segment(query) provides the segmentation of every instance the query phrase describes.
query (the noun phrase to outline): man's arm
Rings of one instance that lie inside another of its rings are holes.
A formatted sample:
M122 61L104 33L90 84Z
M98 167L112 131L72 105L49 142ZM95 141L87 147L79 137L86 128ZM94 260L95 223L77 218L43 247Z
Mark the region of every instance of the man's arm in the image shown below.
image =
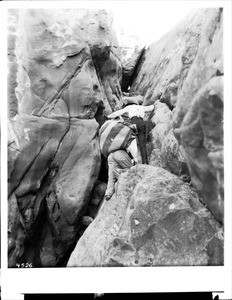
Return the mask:
M154 104L153 104L149 106L144 106L144 111L152 111L154 108Z
M112 113L107 116L107 117L111 119L114 118L115 118L122 115L126 112L127 112L126 107L122 109Z

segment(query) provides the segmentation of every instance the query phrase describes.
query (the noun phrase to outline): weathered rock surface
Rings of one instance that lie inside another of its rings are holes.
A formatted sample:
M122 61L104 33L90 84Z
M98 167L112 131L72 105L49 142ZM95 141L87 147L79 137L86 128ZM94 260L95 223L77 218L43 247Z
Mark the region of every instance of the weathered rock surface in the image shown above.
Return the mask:
M68 262L68 267L81 266L142 266L205 265L223 265L223 234L221 226L199 200L196 192L176 176L161 168L144 165L137 165L120 176L116 192L110 201L104 202L96 218L89 226L77 244Z
M173 113L168 107L165 103L161 103L160 101L156 101L153 116L150 121L154 127L150 132L149 137L152 146L152 150L150 155L149 164L154 166L158 166L163 168L167 170L176 175L180 176L182 172L182 166L185 160L182 154L178 143L173 133L172 123L173 117Z
M223 153L223 90L224 90L223 77L223 12L218 8L206 23L204 29L199 45L198 52L184 83L177 104L174 119L175 134L179 141L179 143L183 145L191 174L192 181L202 198L204 202L219 221L223 222L224 218L224 176Z
M106 114L110 113L113 109L113 111L120 109L122 107L122 103L121 99L122 95L120 83L122 74L122 70L119 56L112 51L112 47L110 44L103 41L96 41L95 45L91 45L91 54L97 71L101 80L104 92L107 101L108 102L104 101L105 105L105 110Z
M98 180L95 183L90 199L88 207L86 214L91 217L94 219L98 211L103 200L104 195L106 190L107 184Z
M28 10L15 12L15 19L11 21L14 26L14 35L9 33L9 47L10 61L17 59L17 78L13 78L10 87L16 88L16 96L13 90L10 100L10 113L31 113L38 115L49 114L56 104L62 110L68 108L70 117L90 118L94 116L98 107L97 103L103 100L106 107L110 108L114 97L114 104L120 108L120 89L118 89L121 73L121 65L117 57L118 48L116 38L111 27L112 19L105 11L90 11L84 10ZM15 54L15 43L20 46ZM95 69L94 65L98 64L99 68ZM79 86L76 92L75 87ZM102 58L100 62L99 55Z
M189 167L191 174L192 182L197 189L204 202L214 215L221 221L223 221L224 209L224 175L223 152L223 76L218 77L214 77L207 82L198 92L194 98L188 111L185 116L181 126L176 129L176 134L184 148Z
M44 131L40 130L38 120L35 124L38 131L36 135L30 122L26 122L26 126L31 129L32 134L27 130L27 136L26 145L22 145L25 140L23 134L20 137L20 133L26 133L23 127L19 133L15 131L18 138L20 152L14 162L14 166L10 177L9 194L17 197L17 202L19 211L22 218L22 225L26 233L27 239L33 241L38 231L38 227L45 213L48 221L47 226L53 234L50 239L54 249L53 257L50 264L48 259L43 260L46 255L46 251L52 252L50 248L51 244L47 243L45 248L42 242L43 236L38 241L38 248L41 248L41 262L43 266L52 266L52 262L57 264L64 254L76 240L78 225L84 212L87 208L89 197L94 183L98 175L100 167L100 151L98 141L95 137L98 126L95 120L73 120L70 126L69 130L61 140L55 138L55 131L58 137L59 129L62 125L52 120L50 128L47 120L44 126ZM61 243L63 248L60 254L56 253L56 244L61 248ZM34 261L37 259L35 255L33 262L40 266L40 261ZM29 255L25 249L24 257ZM35 142L37 137L40 143ZM41 234L46 236L47 231ZM37 135L41 131L42 136Z
M182 159L188 166L192 183L199 193L203 201L220 222L223 222L224 211L223 206L224 199L223 192L223 127L222 123L223 115L223 22L223 12L221 8L196 9L172 30L148 48L143 58L143 62L140 66L138 74L132 85L131 91L140 92L144 97L144 104L153 103L158 100L167 104L170 112L163 112L163 118L169 115L172 120L166 121L159 120L156 126L151 133L152 152L151 153L150 164L164 167L175 174L179 175ZM160 103L156 113L161 109ZM178 158L180 152L183 157ZM167 156L171 153L172 158ZM181 152L177 151L178 147Z
M140 67L139 72L132 85L131 91L140 91L145 98L145 103L158 99L162 96L166 102L176 101L171 99L177 96L180 88L196 55L202 30L205 23L205 19L209 18L210 11L200 9L188 16L185 20L178 24L169 32L163 36L160 40L149 46L145 53L143 60L143 64Z
M9 192L9 267L15 267L17 262L24 261L32 262L34 266L60 266L67 253L76 241L83 217L87 209L92 190L100 170L101 158L97 133L101 122L104 114L121 107L121 64L118 58L118 47L116 38L112 28L112 17L103 10L96 11L86 10L37 10L30 9L26 10L9 10L8 21L9 25L8 46L9 68L8 92L9 114Z

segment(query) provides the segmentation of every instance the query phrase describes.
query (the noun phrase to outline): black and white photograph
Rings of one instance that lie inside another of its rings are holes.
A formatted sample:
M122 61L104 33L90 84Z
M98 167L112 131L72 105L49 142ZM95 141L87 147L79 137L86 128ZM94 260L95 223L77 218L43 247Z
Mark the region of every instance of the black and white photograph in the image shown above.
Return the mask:
M3 299L13 300L25 293L51 292L50 287L55 286L54 293L86 292L104 294L113 286L112 292L133 292L154 292L179 292L181 286L185 292L196 283L194 291L216 291L222 299L229 299L231 290L231 250L231 51L231 5L230 1L14 1L3 1L2 28L5 28L6 49L3 53L4 67L5 96L1 101L1 236L2 240L1 287Z

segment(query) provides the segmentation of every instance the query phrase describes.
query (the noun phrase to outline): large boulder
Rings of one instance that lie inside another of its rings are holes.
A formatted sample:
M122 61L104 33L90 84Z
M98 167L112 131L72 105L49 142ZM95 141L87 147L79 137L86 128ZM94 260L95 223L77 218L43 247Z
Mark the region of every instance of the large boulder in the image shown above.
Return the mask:
M119 177L119 181L114 195L109 202L104 202L95 220L90 224L77 244L75 249L71 255L67 267L86 266L166 266L223 265L223 230L218 222L199 200L197 193L175 175L161 168L145 165L136 165Z
M29 121L31 117L25 120L25 116L23 120L28 122L22 124L21 129L19 121L14 123L19 127L15 131L19 147L16 150L11 148L15 143L10 147L11 151L18 151L18 154L12 162L13 168L10 174L9 187L10 202L14 199L18 206L19 221L23 224L17 228L23 227L27 239L27 243L36 243L37 253L34 253L34 257L31 256L31 248L25 250L23 254L25 260L29 255L35 266L52 266L57 264L66 252L76 241L76 237L81 218L87 208L91 191L100 169L100 150L98 141L95 136L97 131L98 125L95 120L73 120L67 133L61 123L51 120L51 125L46 119L46 123L41 125L41 130L37 119L35 123L36 131ZM46 247L43 246L43 237L34 241L37 235L42 229L42 236L47 234L47 230L43 231L41 225L43 218L48 221L47 226L50 230L50 245L46 239ZM10 211L9 216L9 222L14 223L14 215ZM47 255L47 250L53 256L53 260L44 259ZM14 266L18 262L14 259L9 259L10 266ZM16 232L12 232L12 237L17 236ZM57 253L57 246L61 253ZM25 131L25 127L31 130ZM41 122L44 118L39 118ZM18 210L14 207L14 211ZM40 257L38 261L38 253ZM19 256L17 259L23 258Z
M87 209L92 190L100 170L101 158L98 137L98 131L103 115L121 107L121 64L118 58L118 49L116 37L112 29L112 17L103 10L58 10L29 9L25 10L9 10L8 18L9 28L8 40L9 76L8 84L9 132L8 150L9 170L9 267L15 267L18 262L30 262L35 266L60 266L76 242L82 219Z
M152 146L150 163L155 166L161 166L178 175L180 172L182 163L186 164L190 173L192 183L209 209L220 222L224 221L223 146L223 37L223 8L208 8L206 9L196 9L158 41L154 43L146 50L143 61L138 68L138 74L133 83L130 91L140 92L144 97L144 104L149 104L157 102L165 103L170 111L162 114L163 118L170 115L173 120L169 122L158 120L157 124L150 134ZM160 103L155 114L162 111Z
M9 60L13 75L9 87L10 115L17 113L32 113L36 115L41 115L54 109L54 105L58 105L62 109L69 109L70 117L90 118L94 116L97 110L99 102L103 101L108 110L119 109L121 101L121 91L119 82L121 75L121 64L118 58L119 51L116 38L112 28L112 17L103 10L95 11L82 9L78 10L40 10L10 11L12 33L9 31L8 44ZM15 50L17 45L17 53Z
M179 142L184 147L186 159L190 170L192 181L203 201L220 222L224 222L224 176L223 153L223 92L224 88L223 75L223 13L221 9L214 9L211 17L207 21L202 33L196 57L183 84L174 115L174 132Z

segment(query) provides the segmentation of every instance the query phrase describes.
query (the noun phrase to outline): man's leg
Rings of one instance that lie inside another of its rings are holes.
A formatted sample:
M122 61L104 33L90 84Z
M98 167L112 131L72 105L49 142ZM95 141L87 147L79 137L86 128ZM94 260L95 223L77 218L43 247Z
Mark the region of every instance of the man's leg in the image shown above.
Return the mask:
M138 139L138 143L140 150L142 158L142 163L144 164L148 164L146 148L146 123L142 120L144 119L138 118L132 118L132 123L136 124L138 132L138 136L137 134Z
M107 189L105 195L105 199L108 200L110 199L115 191L115 184L119 176L123 170L129 169L132 165L132 161L126 151L122 150L119 150L115 152L110 154L108 158L108 168L109 166L108 174L108 180Z
M132 167L132 161L128 154L125 150L119 150L114 153L114 159L116 163L116 172L114 173L117 173L117 169L121 170L126 169L130 169L128 168ZM121 172L120 170L118 174L117 178Z
M111 198L115 190L114 188L116 180L117 180L115 172L116 165L115 163L114 156L113 158L114 153L111 153L108 158L108 179L107 188L105 194L105 199L108 200Z
M141 163L141 158L137 143L137 139L135 139L137 138L133 139L127 149L128 153L129 151L132 156L136 164Z
M144 164L148 164L147 156L146 147L146 138L144 133L138 133L138 141L141 153L142 159L142 163Z

